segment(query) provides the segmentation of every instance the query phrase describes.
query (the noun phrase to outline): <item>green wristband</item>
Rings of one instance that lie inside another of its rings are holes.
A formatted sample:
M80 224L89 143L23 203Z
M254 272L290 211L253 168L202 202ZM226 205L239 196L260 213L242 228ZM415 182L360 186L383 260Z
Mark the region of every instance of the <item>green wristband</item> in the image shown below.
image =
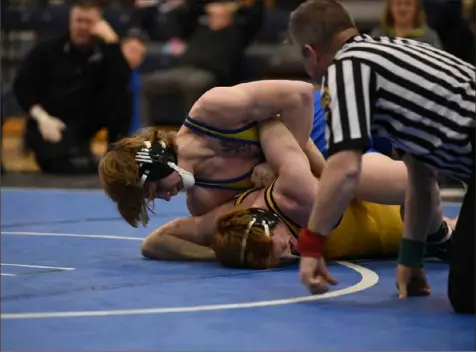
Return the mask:
M425 254L426 247L425 243L411 240L405 238L401 240L398 263L408 267L414 267L414 268L423 266L423 261Z

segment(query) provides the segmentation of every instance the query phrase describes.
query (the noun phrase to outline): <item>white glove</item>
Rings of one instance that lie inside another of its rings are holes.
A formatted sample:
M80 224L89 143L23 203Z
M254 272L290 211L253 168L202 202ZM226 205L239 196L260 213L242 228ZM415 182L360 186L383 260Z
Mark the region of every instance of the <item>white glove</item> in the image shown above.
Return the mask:
M62 137L62 131L67 127L62 121L57 118L50 115L42 108L37 105L30 110L30 114L32 118L36 120L38 125L39 130L44 140L48 142L55 143L61 141Z

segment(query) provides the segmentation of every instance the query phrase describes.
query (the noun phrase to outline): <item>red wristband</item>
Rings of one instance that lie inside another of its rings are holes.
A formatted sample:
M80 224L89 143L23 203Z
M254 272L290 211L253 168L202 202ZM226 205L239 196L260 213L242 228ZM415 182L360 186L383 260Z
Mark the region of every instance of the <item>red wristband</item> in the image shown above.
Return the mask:
M323 236L318 233L311 232L306 228L302 228L299 234L297 248L296 248L300 255L307 257L321 258L327 239L327 237Z

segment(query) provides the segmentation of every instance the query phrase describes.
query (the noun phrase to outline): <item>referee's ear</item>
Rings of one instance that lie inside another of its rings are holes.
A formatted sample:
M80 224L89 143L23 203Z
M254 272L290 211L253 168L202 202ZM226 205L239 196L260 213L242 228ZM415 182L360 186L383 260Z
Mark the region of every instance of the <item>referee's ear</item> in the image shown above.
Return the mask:
M310 44L306 44L302 46L302 53L303 57L308 58L314 56L316 56L316 52L313 46L309 45Z
M310 45L303 45L301 49L301 53L304 59L305 58L309 58L311 55L312 47L311 49Z
M303 58L309 61L316 62L319 60L319 57L316 51L313 46L309 45L310 44L306 44L302 46L301 50L301 54Z

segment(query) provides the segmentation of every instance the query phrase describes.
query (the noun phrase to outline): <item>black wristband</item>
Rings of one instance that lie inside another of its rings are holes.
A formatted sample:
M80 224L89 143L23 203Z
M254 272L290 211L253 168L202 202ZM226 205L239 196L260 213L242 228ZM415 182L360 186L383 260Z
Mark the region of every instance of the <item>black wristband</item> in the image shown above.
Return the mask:
M414 267L414 268L423 266L423 258L424 260L426 246L424 242L420 242L407 239L401 239L398 263L408 267Z

